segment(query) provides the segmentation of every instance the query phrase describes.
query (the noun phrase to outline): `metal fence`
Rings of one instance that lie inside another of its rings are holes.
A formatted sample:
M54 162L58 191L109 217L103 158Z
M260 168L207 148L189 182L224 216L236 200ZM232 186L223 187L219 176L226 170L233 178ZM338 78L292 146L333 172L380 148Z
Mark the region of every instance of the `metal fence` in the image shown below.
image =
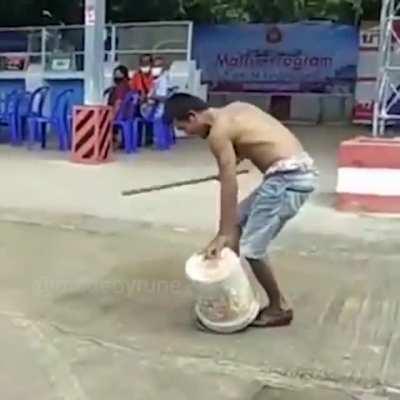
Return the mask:
M82 71L84 67L84 44L85 26L56 26L0 29L0 71L25 70L28 65L34 64L41 65L43 70L60 71L64 70L73 71ZM104 32L105 61L112 63L116 62L126 65L131 68L136 68L141 54L163 55L169 63L175 60L191 60L193 26L191 22L181 21L178 22L135 23L107 25Z

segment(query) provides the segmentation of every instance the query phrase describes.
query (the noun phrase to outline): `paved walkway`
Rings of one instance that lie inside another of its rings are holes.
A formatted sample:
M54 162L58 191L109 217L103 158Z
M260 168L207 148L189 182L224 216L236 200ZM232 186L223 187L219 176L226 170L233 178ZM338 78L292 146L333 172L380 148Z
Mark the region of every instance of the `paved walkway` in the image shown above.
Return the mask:
M66 156L57 152L28 151L24 148L16 149L0 145L0 179L3 189L0 198L0 209L23 213L26 218L32 218L32 212L62 215L69 214L85 215L129 221L144 221L164 225L174 225L206 230L215 226L215 211L217 199L217 183L212 183L128 198L121 197L122 190L201 177L216 173L215 162L206 147L206 143L200 140L188 139L179 142L178 147L168 152L161 152L146 150L136 155L119 155L119 162L98 166L87 166L70 163ZM321 193L332 192L336 178L336 148L340 139L356 133L348 128L330 128L300 127L296 132L316 159L322 172L321 185ZM240 178L243 195L258 182L258 175L253 169L251 174ZM191 207L194 203L199 206L199 212L194 213Z

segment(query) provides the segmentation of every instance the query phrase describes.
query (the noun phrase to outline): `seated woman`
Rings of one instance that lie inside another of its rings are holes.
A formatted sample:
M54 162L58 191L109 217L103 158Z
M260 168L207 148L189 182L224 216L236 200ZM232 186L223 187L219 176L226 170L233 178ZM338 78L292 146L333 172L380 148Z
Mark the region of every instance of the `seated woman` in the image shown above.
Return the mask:
M127 67L122 64L114 69L113 76L113 80L114 84L110 91L108 99L108 104L114 108L114 115L117 113L123 101L129 92L131 91L129 79L129 71ZM122 146L121 145L118 140L118 130L114 130L113 135L114 148L118 148Z
M113 78L114 86L111 88L108 100L108 104L112 106L116 112L119 108L126 95L131 91L129 80L129 71L127 67L122 64L114 69Z

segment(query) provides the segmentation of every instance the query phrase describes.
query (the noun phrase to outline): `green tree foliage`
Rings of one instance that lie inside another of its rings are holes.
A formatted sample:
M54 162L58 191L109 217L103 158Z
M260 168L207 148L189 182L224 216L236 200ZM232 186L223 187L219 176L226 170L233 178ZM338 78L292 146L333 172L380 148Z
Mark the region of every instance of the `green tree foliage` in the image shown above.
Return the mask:
M315 19L324 18L347 23L356 23L360 17L371 20L377 20L379 16L380 0L374 0L142 0L107 0L107 17L109 21L119 22L132 21L187 19L199 22L221 23L232 22L289 22L307 19ZM0 26L33 25L55 23L61 20L67 23L82 23L83 19L82 0L15 0L11 1L1 0L0 5ZM42 10L48 9L54 16L53 20L43 17Z
M218 22L246 21L259 22L290 22L308 19L321 19L321 18L348 23L357 23L362 15L367 19L377 20L379 17L380 0L180 0L180 8L188 18L195 20Z

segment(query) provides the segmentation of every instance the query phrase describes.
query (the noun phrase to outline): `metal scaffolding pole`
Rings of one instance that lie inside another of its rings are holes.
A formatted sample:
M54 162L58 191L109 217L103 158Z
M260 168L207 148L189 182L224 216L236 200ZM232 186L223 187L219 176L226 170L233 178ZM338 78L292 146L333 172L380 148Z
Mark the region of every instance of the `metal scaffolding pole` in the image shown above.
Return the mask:
M104 44L105 20L105 0L85 0L85 48L84 89L85 105L97 105L102 104L104 85L104 57L105 53Z
M400 116L399 112L395 112L395 106L400 100L400 23L400 0L382 0L380 27L380 36L378 66L377 89L376 100L374 106L373 131L373 136L384 136L388 123L400 122Z

